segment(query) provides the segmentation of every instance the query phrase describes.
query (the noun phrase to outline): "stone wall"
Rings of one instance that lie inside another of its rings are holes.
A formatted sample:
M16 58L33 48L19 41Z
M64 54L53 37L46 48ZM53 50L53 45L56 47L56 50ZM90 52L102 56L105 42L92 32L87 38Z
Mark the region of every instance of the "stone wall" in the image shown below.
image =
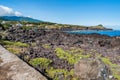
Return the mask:
M47 80L43 75L38 72L33 68L28 65L28 64L21 60L16 56L8 51L0 45L0 80Z

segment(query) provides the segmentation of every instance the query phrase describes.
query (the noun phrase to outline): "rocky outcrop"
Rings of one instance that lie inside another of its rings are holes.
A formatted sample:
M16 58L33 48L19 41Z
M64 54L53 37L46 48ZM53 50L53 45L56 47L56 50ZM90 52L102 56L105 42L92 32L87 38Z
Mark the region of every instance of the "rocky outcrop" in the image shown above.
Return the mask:
M91 58L87 59L83 59L79 61L79 62L75 64L75 75L82 80L112 80L109 78L112 78L111 74L112 74L109 67L103 63L100 59L96 59Z
M48 80L43 76L41 75L43 74L41 74L35 70L35 69L31 67L27 64L21 60L16 56L5 49L1 46L0 47L0 80Z
M97 54L98 56L100 55L103 57L108 57L111 61L111 63L120 64L120 57L119 59L120 53L120 38L116 37L111 37L103 35L95 34L84 35L80 34L71 34L64 32L56 30L43 30L39 29L35 30L28 30L20 29L10 28L8 31L9 34L6 36L6 40L18 42L21 42L26 43L30 45L26 51L19 55L18 56L22 59L27 62L29 62L30 59L38 58L46 58L52 60L52 62L51 66L56 69L64 69L69 71L73 69L74 68L74 64L70 65L67 60L61 59L57 56L55 51L57 47L67 51L75 49L76 51L78 48L83 52L79 52L82 53L84 55L90 54L91 57L95 57ZM95 71L96 71L100 72L100 68L101 69L99 65L97 66L95 65L91 66L92 62L89 62L93 60L88 60L88 65L87 65L87 61L86 59L85 66L82 68L81 69L86 71L86 66L90 67L91 70L91 68ZM45 69L43 70L38 66L34 68L36 68L41 72L47 74ZM105 68L104 64L99 63L100 61L98 60L97 64L103 65L102 66L102 68L105 69ZM96 72L90 75L93 76L95 73L95 76L99 74ZM30 57L29 58L29 59L25 59L26 56ZM45 46L46 45L50 48L45 48ZM96 80L94 76L92 79ZM34 43L35 43L35 45L31 45ZM72 52L67 52L70 53ZM93 68L95 67L96 69ZM89 80L89 75L88 78ZM101 78L100 80L102 80ZM4 47L4 44L3 45ZM84 71L83 72L84 74ZM61 77L61 74L60 75Z

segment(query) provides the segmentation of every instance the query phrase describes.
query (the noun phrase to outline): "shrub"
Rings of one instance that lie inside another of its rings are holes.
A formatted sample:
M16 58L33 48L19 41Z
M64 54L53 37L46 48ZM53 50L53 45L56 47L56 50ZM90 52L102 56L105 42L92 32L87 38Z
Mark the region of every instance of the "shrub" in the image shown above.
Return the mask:
M61 48L56 48L55 50L56 54L60 59L64 59L68 61L70 65L71 64L74 64L80 60L82 58L89 58L91 56L89 55L83 55L81 52L77 53L71 53L73 54L69 53L67 52L69 51L66 51Z
M24 47L28 47L29 45L25 43L19 42L6 41L1 41L1 44L6 45L13 46Z
M8 30L11 25L9 24L4 24L3 26L6 31L7 28Z
M109 58L101 57L103 58L101 58L104 63L112 67L117 66L117 64L112 63Z
M120 66L119 66L112 68L113 76L119 80L120 80Z
M50 68L46 70L46 71L49 77L50 76L52 78L54 79L52 80L60 80L58 78L60 73L61 75L61 72L64 76L64 80L68 80L67 77L70 76L71 76L71 80L77 80L74 76L74 70L73 69L70 71L68 71L64 69L55 69L52 67L50 67Z
M22 51L21 50L20 48L10 47L8 48L7 49L7 50L14 54L18 54Z
M38 66L43 69L43 68L47 68L50 64L52 61L46 58L33 58L35 59L31 59L29 62L30 64L36 67Z
M113 76L119 80L120 80L120 74L113 74Z
M46 44L42 45L44 47L42 48L49 49L52 47L50 45Z
M25 30L30 30L34 27L28 26L23 26L22 29Z

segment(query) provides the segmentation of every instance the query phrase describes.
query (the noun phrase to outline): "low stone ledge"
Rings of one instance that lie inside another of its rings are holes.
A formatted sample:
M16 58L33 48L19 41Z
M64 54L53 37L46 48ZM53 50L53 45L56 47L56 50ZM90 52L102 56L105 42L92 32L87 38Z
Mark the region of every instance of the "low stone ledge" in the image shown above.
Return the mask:
M11 53L4 48L0 45L0 80L47 80L45 77L33 68L31 67L26 63L20 59L15 55Z

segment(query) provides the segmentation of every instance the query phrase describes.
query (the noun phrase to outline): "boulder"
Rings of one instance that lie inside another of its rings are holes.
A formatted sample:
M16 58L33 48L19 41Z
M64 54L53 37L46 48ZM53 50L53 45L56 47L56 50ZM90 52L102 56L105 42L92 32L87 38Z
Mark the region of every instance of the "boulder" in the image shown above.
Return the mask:
M112 78L108 76L112 76L110 75L112 74L110 68L106 65L99 59L95 59L91 58L88 59L82 59L77 63L76 63L74 67L75 71L75 75L76 77L81 79L82 80L111 80L108 78Z

